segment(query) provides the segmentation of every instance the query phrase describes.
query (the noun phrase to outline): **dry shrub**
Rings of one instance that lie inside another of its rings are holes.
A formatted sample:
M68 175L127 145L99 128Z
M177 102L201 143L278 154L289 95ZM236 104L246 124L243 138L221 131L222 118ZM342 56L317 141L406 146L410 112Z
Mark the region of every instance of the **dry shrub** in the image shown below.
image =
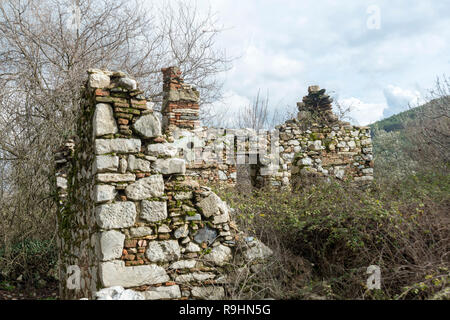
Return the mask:
M311 278L311 265L308 261L297 255L293 254L286 248L285 244L281 243L277 237L272 237L270 241L266 239L265 243L273 250L273 254L270 259L262 263L259 261L250 261L245 264L235 259L231 264L231 269L227 275L231 284L228 289L228 299L236 300L273 299L303 299L311 293L308 288Z
M383 184L376 183L364 190L348 184L330 183L319 181L292 192L266 189L254 191L250 194L240 194L232 189L218 188L217 192L235 208L235 217L241 229L259 238L276 252L264 272L254 277L251 288L263 288L275 298L294 299L308 298L308 291L336 299L422 299L431 297L448 286L450 241L449 222L449 178L446 172L427 172L414 175L399 181L382 180ZM368 290L366 286L367 275L366 270L369 265L378 265L381 269L381 290ZM311 276L296 270L297 266L292 257L311 262L313 266ZM242 291L242 282L235 285ZM256 279L261 281L257 286Z

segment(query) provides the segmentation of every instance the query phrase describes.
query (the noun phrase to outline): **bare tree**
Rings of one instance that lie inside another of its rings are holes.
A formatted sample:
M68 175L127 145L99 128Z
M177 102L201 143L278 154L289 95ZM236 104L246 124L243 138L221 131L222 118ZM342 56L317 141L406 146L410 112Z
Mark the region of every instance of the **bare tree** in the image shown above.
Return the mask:
M249 128L253 129L258 130L262 129L266 127L269 121L269 98L267 93L265 98L260 97L260 90L259 90L252 104L246 106L241 109L239 115L237 119L237 123L238 127L243 128Z
M205 102L212 101L221 95L221 85L216 76L229 67L230 60L226 57L225 52L216 48L216 40L221 31L213 14L199 15L196 6L190 2L162 3L155 1L144 6L142 1L122 0L3 0L0 4L0 163L2 182L0 205L0 231L4 247L10 241L15 241L40 234L46 237L54 228L52 191L48 182L52 177L52 150L59 145L63 139L73 134L75 121L79 107L77 94L86 77L86 70L90 68L101 68L124 71L139 81L147 96L158 102L162 95L162 82L161 67L175 65L180 67L187 81L198 87Z
M243 106L234 122L234 125L239 128L250 128L256 130L269 129L274 127L278 124L282 123L287 120L294 117L295 113L288 107L283 108L279 106L274 106L269 103L269 93L267 92L265 97L262 97L259 89L251 104Z
M450 78L445 77L437 78L434 89L430 90L427 103L418 109L418 120L419 134L414 138L422 145L421 150L421 156L431 160L435 160L447 163L450 161Z
M336 106L335 111L336 111L336 115L340 121L344 121L347 120L351 122L355 122L355 119L350 116L351 111L355 109L355 106L351 103L344 103L340 101L337 99L334 100Z

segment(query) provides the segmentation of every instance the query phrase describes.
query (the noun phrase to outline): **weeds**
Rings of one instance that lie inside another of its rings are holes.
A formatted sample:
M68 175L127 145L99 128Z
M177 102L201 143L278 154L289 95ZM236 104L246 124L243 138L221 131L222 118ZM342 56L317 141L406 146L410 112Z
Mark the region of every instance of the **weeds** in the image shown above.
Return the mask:
M311 294L334 299L427 299L448 287L450 242L449 221L449 192L450 180L445 172L422 172L397 181L381 180L364 191L349 184L318 182L293 191L254 190L249 194L240 193L231 188L215 187L216 192L236 209L234 217L241 229L259 238L274 250L274 256L262 272L250 279L236 279L237 297L242 298L244 292L248 292L247 298L255 298L258 286L266 286L265 292L278 299L294 299L309 298ZM366 267L375 264L381 268L382 290L368 290L366 286ZM301 274L299 264L293 263L295 259L310 267L310 272Z

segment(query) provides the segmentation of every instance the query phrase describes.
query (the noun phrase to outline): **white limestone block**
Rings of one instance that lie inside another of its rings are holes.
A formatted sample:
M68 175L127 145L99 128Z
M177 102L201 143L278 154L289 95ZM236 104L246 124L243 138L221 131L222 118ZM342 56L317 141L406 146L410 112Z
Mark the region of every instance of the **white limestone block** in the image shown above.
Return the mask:
M114 199L116 194L115 189L115 187L111 185L96 185L93 190L93 193L92 198L94 202L99 203L109 201Z
M96 139L94 148L97 155L101 154L118 153L135 153L140 152L141 140L137 139L130 139L118 138L116 139Z
M96 220L99 227L105 229L124 228L129 227L134 225L136 216L136 208L134 203L129 201L121 202L105 204L96 207Z
M153 197L161 197L164 193L164 181L162 175L153 175L148 177L142 178L126 187L125 191L126 195L129 199L136 200L141 200Z
M157 222L166 219L168 215L167 210L167 204L164 200L164 202L158 201L152 201L142 200L141 205L141 218L144 220L148 222Z
M131 182L135 181L136 178L134 174L130 173L120 174L122 173L98 173L96 176L96 180L99 182L105 183L118 182Z
M181 254L179 245L177 240L168 240L164 241L151 241L148 246L146 252L146 257L152 262L167 262L176 260L180 259Z
M102 261L106 261L121 258L124 245L125 235L118 231L110 230L111 231L101 232L99 237L100 247L100 258Z
M148 300L172 299L176 299L181 298L181 291L179 286L177 285L173 285L171 286L167 286L151 287L145 291L141 292L141 293L147 301Z
M97 171L98 172L117 171L119 164L119 157L115 156L103 155L98 155L100 156L96 156L93 162L93 171L94 175Z
M210 253L207 254L203 257L208 261L212 262L218 266L222 266L231 260L232 256L232 252L230 248L226 246L222 245L220 245L213 248Z
M152 264L150 265L130 266L126 267L124 261L118 260L109 261L100 263L99 274L102 285L106 287L117 286L121 286L125 288L162 283L170 281L170 279L163 267Z
M157 144L152 144L148 145L147 150L147 154L152 155L158 157L158 156L169 157L175 157L178 151L177 147L170 145L172 144L164 143L155 143Z
M170 159L157 159L153 164L153 169L158 172L162 174L185 174L186 170L186 164L184 159L172 158L168 158Z
M113 115L112 107L108 104L102 103L97 104L94 112L93 121L93 134L95 137L110 134L114 134L118 132L118 129L116 121Z
M95 72L97 73L91 73L89 76L89 86L92 88L105 88L109 86L110 84L110 78L109 76L105 74L100 72Z
M152 113L151 113L140 117L133 125L133 129L145 138L150 138L155 137L161 135L161 124L159 119Z

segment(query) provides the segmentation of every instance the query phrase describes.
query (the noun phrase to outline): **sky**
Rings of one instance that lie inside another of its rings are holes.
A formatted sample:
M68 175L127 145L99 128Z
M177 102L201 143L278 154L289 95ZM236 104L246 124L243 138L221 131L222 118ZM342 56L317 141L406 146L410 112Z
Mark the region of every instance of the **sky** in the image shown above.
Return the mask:
M217 40L218 47L224 48L229 57L238 57L233 63L233 67L221 76L224 83L224 100L213 107L227 109L227 118L233 118L243 106L250 104L259 90L264 95L268 94L272 110L294 110L297 101L307 94L308 85L320 85L342 105L351 107L350 117L353 124L365 125L405 110L424 101L438 76L450 75L450 0L392 0L388 1L342 0L197 0L198 9L205 11L210 7L216 14L219 22L225 29Z

